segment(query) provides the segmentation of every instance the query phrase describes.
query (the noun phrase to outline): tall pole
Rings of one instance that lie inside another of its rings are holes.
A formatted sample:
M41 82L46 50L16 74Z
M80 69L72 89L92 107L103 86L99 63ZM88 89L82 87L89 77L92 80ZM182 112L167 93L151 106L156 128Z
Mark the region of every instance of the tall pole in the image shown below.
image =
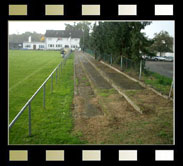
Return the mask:
M139 81L141 79L142 67L142 59L140 62L140 68L139 77Z
M84 51L84 26L83 28L83 53Z
M70 49L71 47L71 33L69 33L70 35Z
M45 110L45 85L44 83L43 90L43 107Z

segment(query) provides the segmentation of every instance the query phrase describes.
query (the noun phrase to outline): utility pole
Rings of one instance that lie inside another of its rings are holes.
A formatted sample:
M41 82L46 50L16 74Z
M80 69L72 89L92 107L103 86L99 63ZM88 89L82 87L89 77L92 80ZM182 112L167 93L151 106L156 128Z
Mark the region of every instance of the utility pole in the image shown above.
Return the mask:
M84 34L85 30L84 32L84 26L83 29L83 53L84 51Z

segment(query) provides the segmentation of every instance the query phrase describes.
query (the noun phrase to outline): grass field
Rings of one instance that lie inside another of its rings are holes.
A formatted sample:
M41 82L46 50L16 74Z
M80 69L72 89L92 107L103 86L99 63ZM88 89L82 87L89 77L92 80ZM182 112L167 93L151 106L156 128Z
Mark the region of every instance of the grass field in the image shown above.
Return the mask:
M72 114L71 109L72 111L73 91L74 87L73 78L73 55L71 55L63 69L60 79L58 79L56 85L55 74L54 75L53 89L53 93L51 93L51 79L47 82L46 87L46 109L43 109L43 89L40 91L31 103L32 117L32 135L30 138L28 135L28 107L16 122L9 132L9 144L77 144L82 143L76 135L72 135L71 132L73 127ZM58 51L30 51L10 50L9 53L9 123L13 120L16 115L28 100L34 93L49 75L58 64L63 60L60 55Z
M145 70L147 71L144 71L142 78L145 83L152 86L155 89L162 93L162 94L169 95L170 88L172 83L172 78L170 78L166 77L154 72L149 71Z

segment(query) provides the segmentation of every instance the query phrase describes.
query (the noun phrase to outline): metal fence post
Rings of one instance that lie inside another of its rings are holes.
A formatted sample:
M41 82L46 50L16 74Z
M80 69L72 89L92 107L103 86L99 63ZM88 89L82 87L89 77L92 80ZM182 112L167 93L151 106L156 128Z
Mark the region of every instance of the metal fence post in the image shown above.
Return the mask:
M52 74L51 87L51 92L53 92L53 74Z
M121 69L122 69L123 57L121 55Z
M139 77L139 81L141 78L142 66L142 59L140 62L140 68Z
M31 136L31 101L29 104L29 136Z
M60 64L60 75L61 73L61 67L62 61Z
M56 70L56 85L57 83L57 68Z
M61 73L62 71L62 61L61 63Z
M58 68L59 76L59 80L60 78L60 63L59 66L59 70Z
M173 87L173 80L172 82L169 93L169 97L170 99L171 95Z
M45 110L45 85L44 83L43 90L43 107Z

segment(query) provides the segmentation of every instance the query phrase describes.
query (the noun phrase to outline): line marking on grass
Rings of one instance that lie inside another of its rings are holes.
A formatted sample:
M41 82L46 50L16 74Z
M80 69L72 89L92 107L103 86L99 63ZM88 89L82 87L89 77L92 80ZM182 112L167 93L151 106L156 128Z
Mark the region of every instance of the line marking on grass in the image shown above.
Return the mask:
M9 88L9 92L22 83L26 80L30 78L30 77L34 75L43 69L44 69L44 67L48 64L45 64L45 65L41 67L35 71L33 72L29 75L25 77L23 77L25 78L19 81L15 84ZM54 60L53 59L53 61L54 61ZM50 64L50 61L49 62ZM51 60L51 62L52 62L52 61Z

